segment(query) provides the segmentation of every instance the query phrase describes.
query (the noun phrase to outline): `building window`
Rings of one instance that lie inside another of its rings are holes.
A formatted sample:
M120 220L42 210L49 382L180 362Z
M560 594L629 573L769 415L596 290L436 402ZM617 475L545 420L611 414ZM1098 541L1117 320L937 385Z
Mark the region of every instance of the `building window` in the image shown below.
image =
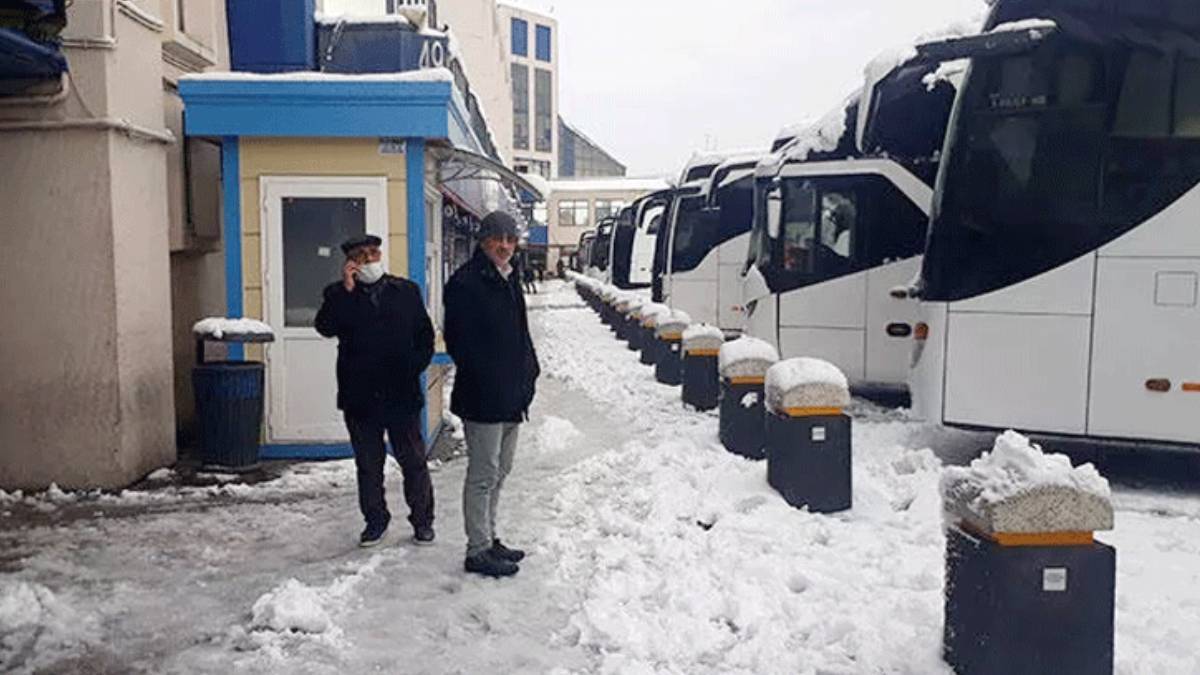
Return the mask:
M536 58L541 61L546 62L550 62L552 58L551 39L551 30L548 26L537 25L536 30Z
M535 73L535 109L536 127L535 144L537 152L553 152L553 100L552 73L546 70L538 69Z
M512 18L511 23L511 47L513 55L522 56L528 56L528 24L525 20L517 18Z
M597 200L595 204L596 212L596 219L598 223L605 218L612 216L616 216L626 205L624 202L611 200Z
M515 63L511 67L511 72L513 91L513 145L516 150L528 150L530 146L529 95L529 75L527 66Z
M558 206L559 222L559 226L566 227L585 227L589 226L589 202L586 200L578 200L574 201L561 201Z
M551 179L551 162L540 160L531 160L530 163L534 172L547 179Z

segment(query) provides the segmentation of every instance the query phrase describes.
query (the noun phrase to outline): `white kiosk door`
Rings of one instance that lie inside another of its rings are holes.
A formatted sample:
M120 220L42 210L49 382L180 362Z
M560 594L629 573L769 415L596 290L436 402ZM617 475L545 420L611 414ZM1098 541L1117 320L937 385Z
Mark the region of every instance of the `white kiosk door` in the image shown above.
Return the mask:
M268 351L267 426L269 443L323 443L348 441L348 436L336 402L336 340L322 338L313 327L325 285L340 279L344 258L339 245L346 239L369 232L383 239L386 262L388 233L386 177L263 177L260 184L266 241L263 254L265 314L278 339Z

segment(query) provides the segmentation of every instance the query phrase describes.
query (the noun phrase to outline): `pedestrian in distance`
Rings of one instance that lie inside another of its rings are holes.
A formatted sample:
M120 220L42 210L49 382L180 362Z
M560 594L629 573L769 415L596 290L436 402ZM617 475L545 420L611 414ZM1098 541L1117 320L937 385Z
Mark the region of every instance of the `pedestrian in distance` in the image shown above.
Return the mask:
M356 465L359 503L366 525L359 539L362 547L376 546L385 538L391 518L385 499L384 473L387 451L385 432L402 471L404 494L415 544L426 545L434 543L434 495L421 428L424 397L420 377L431 361L434 347L434 331L419 287L411 281L388 274L382 261L381 238L369 235L352 238L341 245L346 257L341 279L325 288L323 302L315 321L316 330L324 337L338 339L337 376L338 388L337 401L349 432Z
M463 420L468 452L468 464L463 493L463 506L467 545L464 570L494 578L516 574L525 552L505 546L497 534L496 525L501 489L512 468L521 423L527 419L540 369L530 334L519 272L514 269L513 259L518 243L517 221L504 212L493 212L483 220L480 232L481 241L471 260L456 271L445 287L445 342L457 369L450 409Z
M525 292L529 294L537 294L537 289L535 278L536 272L528 261L525 261L521 266Z
M565 264L563 259L560 257L556 263L556 273L558 278L563 279L565 278Z

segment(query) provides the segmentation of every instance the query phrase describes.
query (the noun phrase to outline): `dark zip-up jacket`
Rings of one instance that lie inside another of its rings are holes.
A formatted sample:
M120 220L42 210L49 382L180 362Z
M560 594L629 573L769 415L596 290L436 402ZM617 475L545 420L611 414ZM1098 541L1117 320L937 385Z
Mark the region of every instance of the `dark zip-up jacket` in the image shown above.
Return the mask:
M434 349L434 331L418 286L408 280L386 274L383 279L370 286L360 283L349 293L339 280L324 289L324 300L315 320L316 330L325 338L338 338L337 376L338 386L338 407L349 414L412 413L419 411L425 403L419 377L430 364Z
M519 279L520 271L515 267L506 280L482 251L478 249L474 256L453 275L445 287L445 341L456 368L451 410L464 420L483 423L522 422L534 397L536 380L540 374L540 368L529 330L525 302Z

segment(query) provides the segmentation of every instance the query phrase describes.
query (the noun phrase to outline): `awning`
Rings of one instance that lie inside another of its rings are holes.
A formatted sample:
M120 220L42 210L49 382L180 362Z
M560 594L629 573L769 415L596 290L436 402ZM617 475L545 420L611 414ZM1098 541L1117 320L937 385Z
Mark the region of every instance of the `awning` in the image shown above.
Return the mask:
M496 160L481 154L458 147L434 147L429 150L434 158L443 163L443 182L450 183L461 180L481 180L492 179L518 190L522 190L531 194L539 201L546 198L542 191L527 179ZM449 176L445 175L449 168Z
M535 245L545 246L549 244L548 227L541 225L534 225L529 228L528 233L528 244Z

